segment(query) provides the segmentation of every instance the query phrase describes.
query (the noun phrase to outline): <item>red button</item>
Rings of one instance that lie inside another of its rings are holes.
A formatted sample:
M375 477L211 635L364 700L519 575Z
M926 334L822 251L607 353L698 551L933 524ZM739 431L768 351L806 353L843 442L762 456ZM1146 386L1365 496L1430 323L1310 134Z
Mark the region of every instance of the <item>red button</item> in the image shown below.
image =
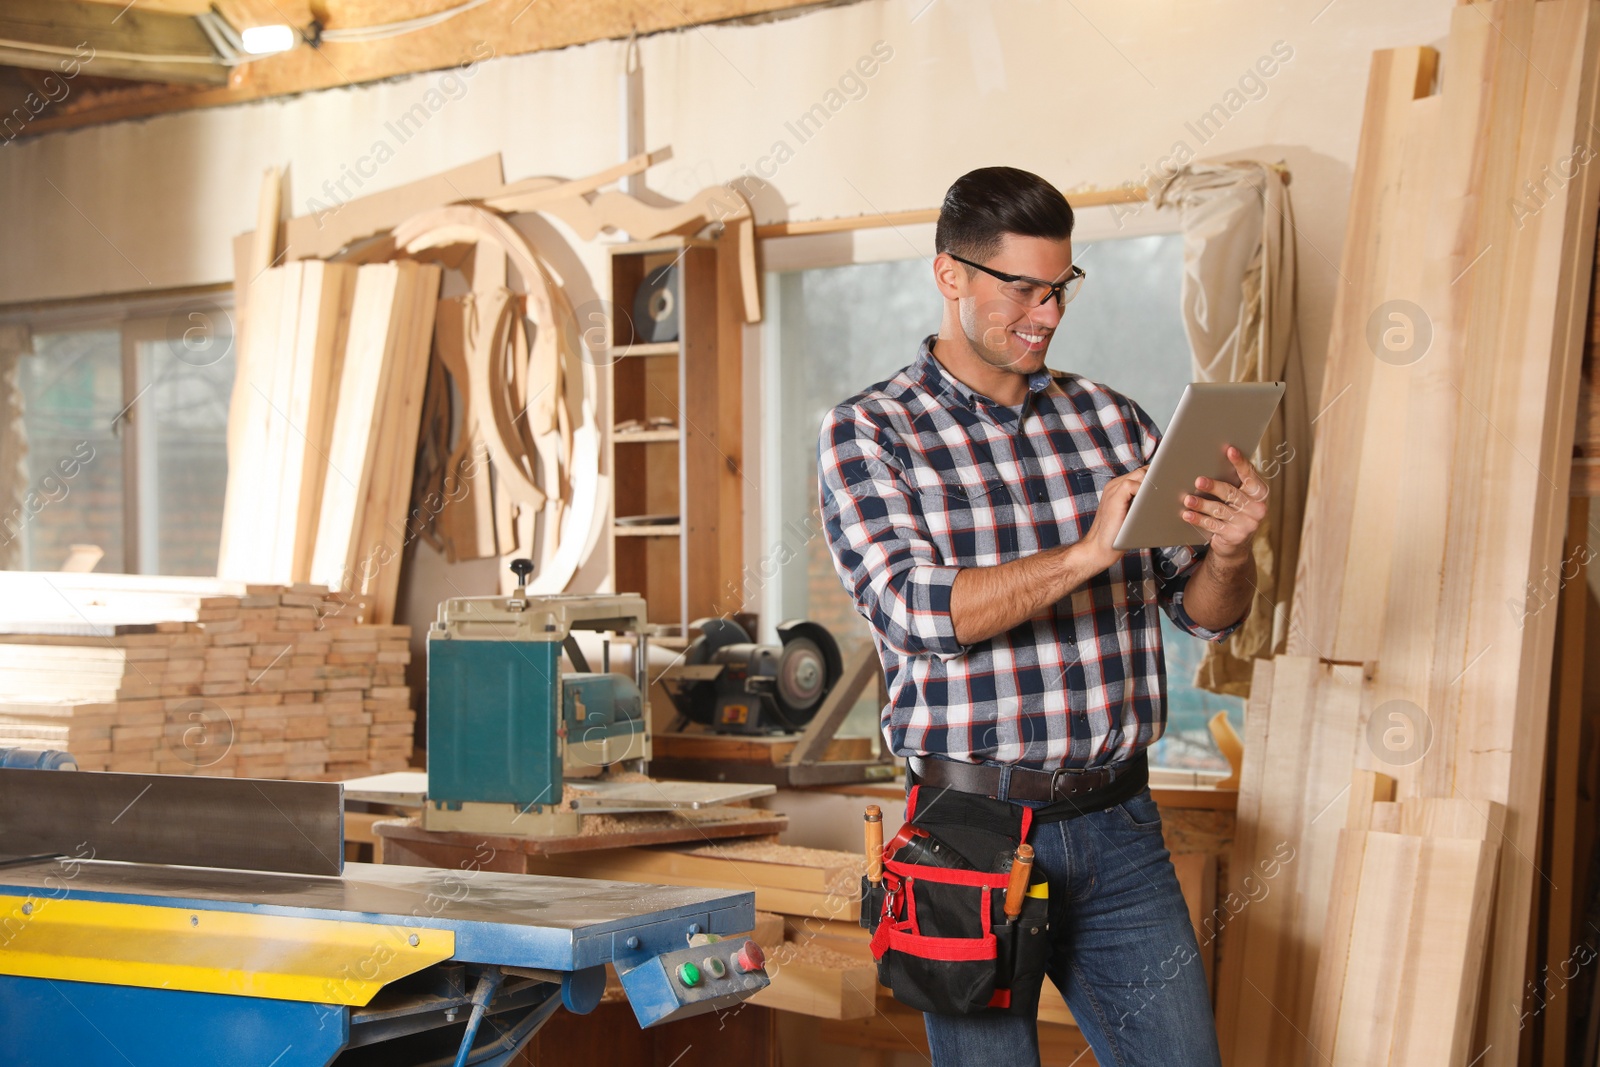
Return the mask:
M734 961L737 968L742 974L760 970L764 967L764 955L759 945L753 940L746 940L743 946L737 954Z

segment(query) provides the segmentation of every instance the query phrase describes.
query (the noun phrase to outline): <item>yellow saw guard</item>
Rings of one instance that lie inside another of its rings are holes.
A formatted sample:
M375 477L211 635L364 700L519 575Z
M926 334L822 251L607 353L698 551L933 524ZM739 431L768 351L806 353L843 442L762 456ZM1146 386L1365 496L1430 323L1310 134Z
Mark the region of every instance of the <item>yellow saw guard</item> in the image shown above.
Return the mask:
M355 1006L365 1006L381 987L454 955L455 931L348 921L108 902L0 895L0 973L19 976Z

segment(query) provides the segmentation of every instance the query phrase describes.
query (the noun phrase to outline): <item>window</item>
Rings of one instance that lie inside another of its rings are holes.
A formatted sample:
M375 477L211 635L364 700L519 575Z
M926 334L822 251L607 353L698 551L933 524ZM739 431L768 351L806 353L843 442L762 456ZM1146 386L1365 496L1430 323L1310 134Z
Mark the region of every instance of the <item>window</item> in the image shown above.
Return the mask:
M110 309L44 317L33 322L33 352L18 359L17 382L27 445L20 486L0 537L21 542L16 564L27 569L58 570L75 544L93 544L104 550L97 571L178 575L215 575L226 477L226 425L235 368L232 324L226 309L213 302L192 300L162 308Z
M891 376L913 359L922 338L938 329L942 306L924 257L809 267L769 274L762 368L763 536L763 620L806 617L825 625L845 644L870 640L870 633L837 580L817 516L816 440L823 416L848 394ZM1075 259L1090 272L1083 295L1068 308L1051 350L1049 364L1097 380L1136 399L1159 425L1166 426L1192 373L1180 310L1182 238L1174 233L1078 242ZM1242 732L1243 701L1197 689L1191 684L1205 644L1176 629L1163 614L1169 692L1167 732L1151 752L1153 765L1186 770L1226 770L1226 763L1210 740L1207 721L1222 709ZM878 736L876 700L869 694L856 706L843 732Z

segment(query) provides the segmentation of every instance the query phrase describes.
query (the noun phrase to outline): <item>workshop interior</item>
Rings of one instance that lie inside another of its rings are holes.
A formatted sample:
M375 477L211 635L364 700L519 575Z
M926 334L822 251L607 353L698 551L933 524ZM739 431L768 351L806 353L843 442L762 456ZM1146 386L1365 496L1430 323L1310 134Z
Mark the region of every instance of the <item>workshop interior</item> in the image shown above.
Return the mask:
M1231 1067L1600 1066L1600 590L1590 548L1600 530L1600 170L1600 9L1590 0L1219 0L1211 5L1041 0L0 0L0 822L0 1065L525 1067L569 1064L908 1067L939 1062L923 1015L1004 1009L1058 914L1027 842L958 863L920 826L932 801L885 724L920 695L897 670L904 655L951 664L853 597L822 491L830 411L901 373L957 306L934 283L945 190L976 167L1022 167L1066 196L1082 290L1061 294L1047 366L1131 396L1158 430L1205 389L1272 394L1246 456L1266 485L1247 615L1224 641L1197 637L1154 600L1095 603L1111 617L1158 614L1163 723L1148 737L1148 776L1225 1063ZM917 864L965 868L1000 975L964 992L913 986L893 945L971 959L915 925ZM995 538L978 509L1042 515L1053 501L1000 477L983 484L916 483L899 497L908 514L943 516L910 568ZM1049 1066L1105 1064L1052 977L1016 994ZM1117 629L1049 685L1069 690L1128 644ZM882 482L912 461L899 444L859 467ZM974 702L1015 703L1002 672Z

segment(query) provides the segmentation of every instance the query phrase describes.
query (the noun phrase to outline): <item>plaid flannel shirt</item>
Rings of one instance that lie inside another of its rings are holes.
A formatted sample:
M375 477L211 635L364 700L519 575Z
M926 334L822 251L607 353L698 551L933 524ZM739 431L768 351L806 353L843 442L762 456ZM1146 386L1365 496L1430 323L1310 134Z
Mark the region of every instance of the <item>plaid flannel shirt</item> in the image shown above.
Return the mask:
M881 721L893 752L1048 769L1093 767L1128 759L1159 738L1165 727L1166 679L1157 605L1185 632L1218 642L1243 622L1218 631L1199 626L1183 609L1184 590L1206 550L1187 548L1134 551L1051 607L1008 631L965 648L957 642L950 614L951 586L960 568L1000 564L1084 537L1092 524L1101 491L1110 480L1147 464L1161 436L1158 427L1131 399L1076 375L1044 370L1030 376L1028 397L1017 409L994 403L955 380L933 356L930 336L911 367L832 408L821 425L818 471L822 514L836 570L874 634L891 695Z

